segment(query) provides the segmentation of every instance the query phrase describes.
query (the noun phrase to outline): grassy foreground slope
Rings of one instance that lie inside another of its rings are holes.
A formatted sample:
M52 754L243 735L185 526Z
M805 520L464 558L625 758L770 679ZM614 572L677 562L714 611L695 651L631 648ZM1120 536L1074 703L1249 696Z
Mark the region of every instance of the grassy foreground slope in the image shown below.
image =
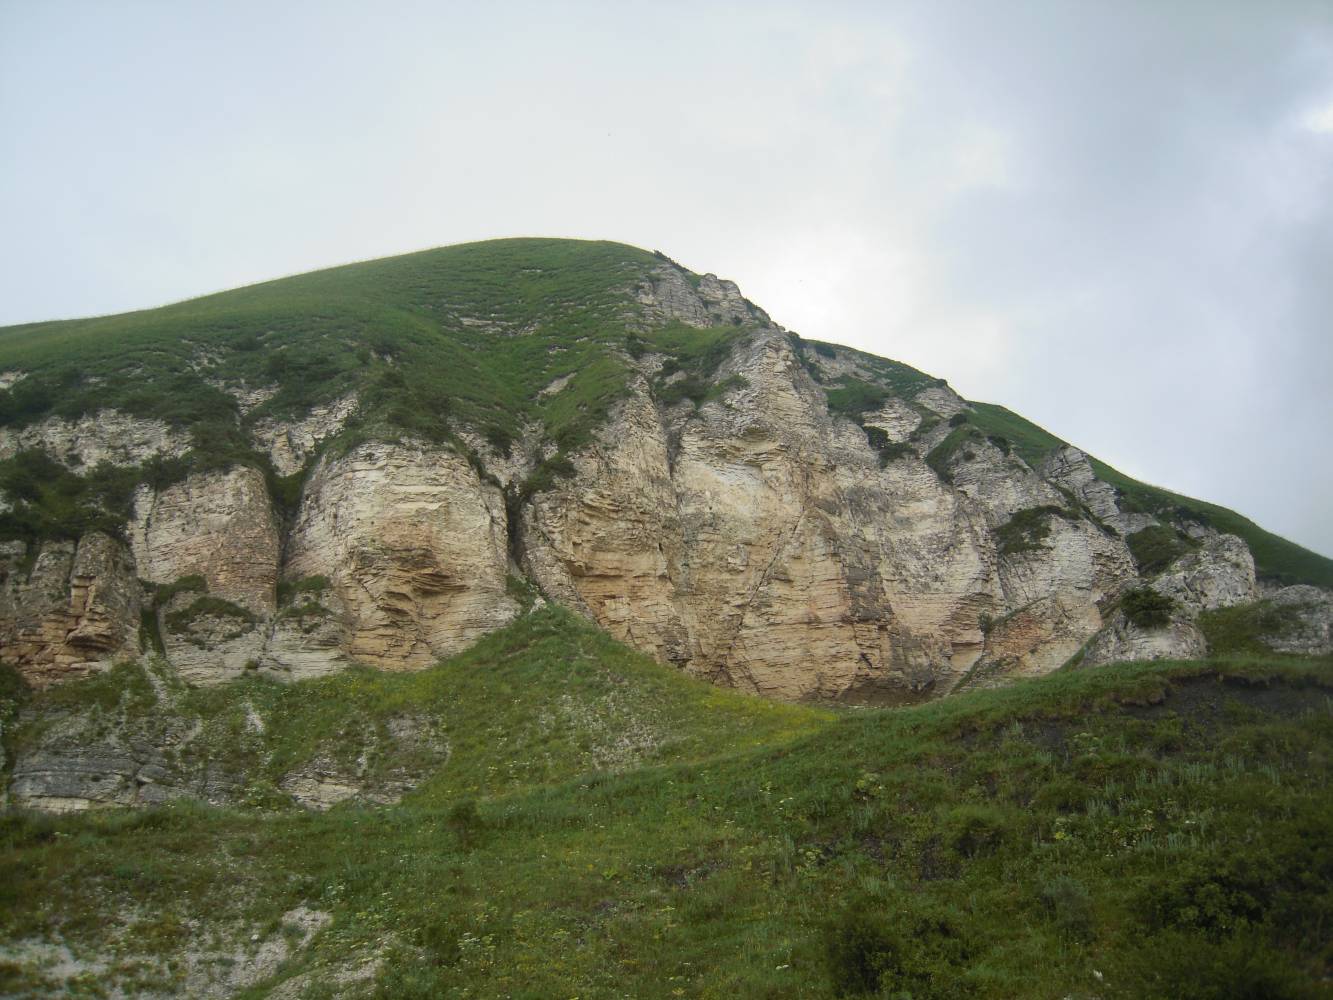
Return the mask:
M909 709L825 713L743 699L658 667L558 609L545 609L494 635L465 656L414 676L358 673L281 688L248 681L206 693L208 719L262 717L271 739L258 754L296 758L350 719L423 711L439 718L452 752L437 774L397 806L305 813L291 808L213 809L187 806L56 819L7 815L0 826L0 993L179 990L188 976L187 954L214 935L238 937L237 963L282 936L301 937L281 916L303 906L332 920L241 995L327 996L438 997L1324 997L1333 965L1333 800L1328 793L1333 735L1333 677L1327 663L1245 661L1124 666L1055 676ZM34 697L101 703L109 725L125 707L89 680ZM32 941L65 943L74 960L41 968Z

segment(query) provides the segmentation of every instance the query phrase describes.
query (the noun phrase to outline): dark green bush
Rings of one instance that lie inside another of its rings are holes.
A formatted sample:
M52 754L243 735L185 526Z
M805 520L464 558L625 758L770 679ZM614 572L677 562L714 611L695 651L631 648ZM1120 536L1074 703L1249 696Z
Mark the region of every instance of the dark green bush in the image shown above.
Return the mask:
M1043 886L1040 894L1044 909L1062 935L1077 940L1087 940L1092 937L1094 922L1092 900L1086 888L1077 880L1061 875L1048 880Z
M997 528L995 532L999 550L1003 554L1013 554L1040 549L1050 530L1049 518L1055 516L1062 517L1068 520L1076 520L1076 516L1063 508L1052 505L1044 505L1015 512L1006 523Z
M919 903L908 897L882 900L868 894L855 899L823 926L821 938L824 959L836 996L895 996L949 997L966 995L959 987L959 969L964 966L970 954L954 912L938 906Z
M840 386L826 390L827 403L830 413L855 420L863 414L883 407L889 398L889 393L883 387L849 376L842 378Z
M1007 819L1003 811L994 806L978 804L962 804L952 808L943 815L941 824L945 841L951 849L961 856L970 858L994 850L1004 838L1007 828Z
M876 426L863 426L870 445L878 452L881 467L893 461L903 458L916 456L916 451L909 444L892 441L886 432Z
M485 824L481 816L475 799L466 798L456 801L447 811L445 819L446 825L456 836L464 847L472 847L484 829Z
M139 470L102 464L82 475L71 472L44 451L35 449L23 451L0 463L0 488L12 501L12 508L0 515L0 537L24 540L33 543L48 539L76 539L93 530L120 535L131 511L134 488L139 479Z
M857 996L878 993L883 985L895 982L901 971L903 946L898 934L898 930L876 903L864 900L853 904L826 925L823 935L824 955L835 992L840 996Z
M1149 587L1140 587L1127 592L1121 599L1121 607L1129 621L1137 627L1147 629L1163 627L1168 624L1177 603L1171 598L1161 594Z
M1163 525L1151 525L1129 535L1125 539L1139 571L1142 575L1151 575L1161 571L1196 544L1184 537L1176 529Z
M1116 982L1121 996L1167 998L1174 1000L1310 1000L1327 994L1314 984L1315 974L1300 968L1289 955L1275 948L1260 934L1251 932L1216 940L1188 932L1166 931L1145 938L1138 946L1124 949L1122 963L1109 974Z
M193 601L188 607L169 613L165 619L168 629L175 634L187 635L193 622L204 616L234 619L243 626L255 623L255 616L246 609L225 599L209 596L201 596ZM241 628L241 632L234 633L232 638L245 630Z
M510 457L513 441L513 436L506 428L496 425L490 425L485 430L483 435L488 444L497 452L506 457Z
M278 606L288 605L300 595L321 593L331 588L332 584L328 576L317 575L291 580L281 580L277 583L276 595Z

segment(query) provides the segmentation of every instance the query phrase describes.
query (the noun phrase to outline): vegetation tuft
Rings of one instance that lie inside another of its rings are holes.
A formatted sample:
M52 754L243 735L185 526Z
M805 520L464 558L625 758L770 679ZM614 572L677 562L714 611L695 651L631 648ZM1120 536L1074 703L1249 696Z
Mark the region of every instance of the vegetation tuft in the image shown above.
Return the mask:
M1169 624L1171 616L1176 607L1176 602L1168 596L1164 595L1149 587L1138 587L1127 592L1121 598L1120 605L1128 620L1137 627L1145 629L1153 629L1163 627Z
M995 530L995 535L1001 554L1011 555L1044 548L1043 543L1049 535L1051 516L1073 521L1078 519L1078 515L1058 506L1043 505L1036 507L1017 511L1002 525Z
M1175 528L1160 524L1149 526L1126 536L1126 541L1140 574L1149 576L1160 572L1182 555L1198 545Z

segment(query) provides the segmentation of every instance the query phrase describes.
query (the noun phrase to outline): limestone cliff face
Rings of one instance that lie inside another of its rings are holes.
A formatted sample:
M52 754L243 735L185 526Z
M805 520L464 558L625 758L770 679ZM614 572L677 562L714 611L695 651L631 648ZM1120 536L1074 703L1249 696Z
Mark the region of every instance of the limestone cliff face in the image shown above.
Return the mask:
M273 614L280 553L278 528L262 474L249 468L199 474L159 492L143 486L138 491L129 534L139 576L151 583L167 587L192 577L202 578L202 586L180 589L155 611L165 654L187 680L209 683L237 676L260 658L264 637L259 621Z
M40 547L30 565L22 542L0 545L0 657L14 663L30 684L44 686L104 668L119 658L139 655L140 590L125 548L102 533L90 533L77 542L48 542Z
M283 572L288 579L328 577L341 610L345 641L329 653L388 669L421 667L462 649L482 634L508 622L518 613L518 604L506 594L508 555L504 497L497 487L483 482L469 463L454 451L399 444L366 444L341 457L321 462L308 481L290 542L290 554Z
M228 471L199 474L158 493L145 485L136 494L134 516L128 531L140 577L153 583L168 584L191 575L203 576L209 594L229 600L258 615L272 612L280 551L277 527L263 476L252 468L235 468Z
M917 456L881 463L860 427L829 416L822 393L802 368L786 337L775 331L755 337L719 374L740 376L742 386L698 409L660 410L640 381L596 445L578 458L576 478L537 498L523 516L524 553L533 578L549 593L581 609L621 639L695 672L756 693L785 698L910 699L947 691L979 660L1004 673L1039 672L1058 666L1104 623L1097 603L1113 596L1135 573L1123 540L1086 521L1058 523L1038 551L1012 557L999 552L993 530L1020 510L1063 502L1062 494L1020 461L988 445L958 456L948 482ZM931 387L915 402L945 417L966 406L944 387ZM902 434L911 430L901 411L876 416ZM1004 626L984 635L982 621L1007 617Z
M189 449L189 436L173 429L161 421L137 418L114 410L104 410L72 421L59 418L52 418L20 429L0 428L0 459L7 459L24 449L42 449L64 464L77 468L92 468L104 462L114 465L135 465L155 456L178 457Z
M567 455L574 472L535 494L522 484L557 448L540 421L530 421L501 456L482 427L458 426L456 448L407 439L346 445L337 438L350 419L373 428L352 392L292 420L243 418L279 388L217 382L238 400L238 424L278 476L305 475L299 499L276 503L264 474L247 466L199 473L162 488L139 486L122 539L95 532L74 541L0 545L0 654L35 684L49 684L155 650L187 681L208 685L255 670L284 680L312 677L362 662L382 669L416 669L456 652L520 613L507 578L520 574L639 650L716 682L770 697L901 703L1053 670L1079 653L1083 665L1207 652L1199 614L1268 597L1301 627L1274 639L1274 649L1328 652L1333 596L1309 586L1259 594L1252 557L1241 540L1192 523L1188 551L1153 579L1141 578L1125 538L1159 521L1127 504L1080 450L1060 446L1033 469L1007 440L978 430L977 409L941 382L915 372L859 410L829 408L832 388L875 382L878 359L839 349L809 354L726 280L693 276L664 260L626 292L627 330L645 332L669 323L733 332L734 346L716 369L693 375L697 405L669 391L687 373L664 369L664 356L626 349L614 359L635 374L591 443ZM0 428L0 457L39 447L71 469L184 456L190 439L165 425L108 410L73 422L54 419L16 431ZM1117 609L1123 593L1146 584L1174 603L1169 625L1142 630ZM573 391L567 372L539 391L542 399Z
M268 453L278 474L288 476L300 471L314 453L321 442L336 435L357 408L357 397L348 395L327 404L313 407L307 415L295 421L283 422L272 420L261 421L254 429L252 436L261 451Z

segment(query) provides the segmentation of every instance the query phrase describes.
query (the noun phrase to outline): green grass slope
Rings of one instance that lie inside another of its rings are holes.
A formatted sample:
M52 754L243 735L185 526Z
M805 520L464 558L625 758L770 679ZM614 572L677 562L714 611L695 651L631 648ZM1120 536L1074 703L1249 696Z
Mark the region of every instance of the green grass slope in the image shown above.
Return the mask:
M1333 894L1333 802L1327 794L1333 745L1333 678L1326 663L1145 664L1058 675L914 708L823 713L742 699L656 666L556 609L525 618L461 657L414 676L355 673L284 688L247 682L199 694L192 710L236 733L246 713L258 711L270 736L256 757L257 774L274 773L356 720L423 711L438 718L452 751L437 773L398 806L331 810L170 808L54 819L11 815L0 821L0 993L179 989L188 966L181 957L213 933L239 927L242 943L284 935L280 915L301 904L331 914L331 925L242 995L258 997L287 981L287 996L668 998L675 997L1313 997L1327 995ZM87 680L33 698L102 706L110 726L132 698ZM65 943L76 962L41 969L24 945L38 938ZM71 972L100 955L97 977Z

